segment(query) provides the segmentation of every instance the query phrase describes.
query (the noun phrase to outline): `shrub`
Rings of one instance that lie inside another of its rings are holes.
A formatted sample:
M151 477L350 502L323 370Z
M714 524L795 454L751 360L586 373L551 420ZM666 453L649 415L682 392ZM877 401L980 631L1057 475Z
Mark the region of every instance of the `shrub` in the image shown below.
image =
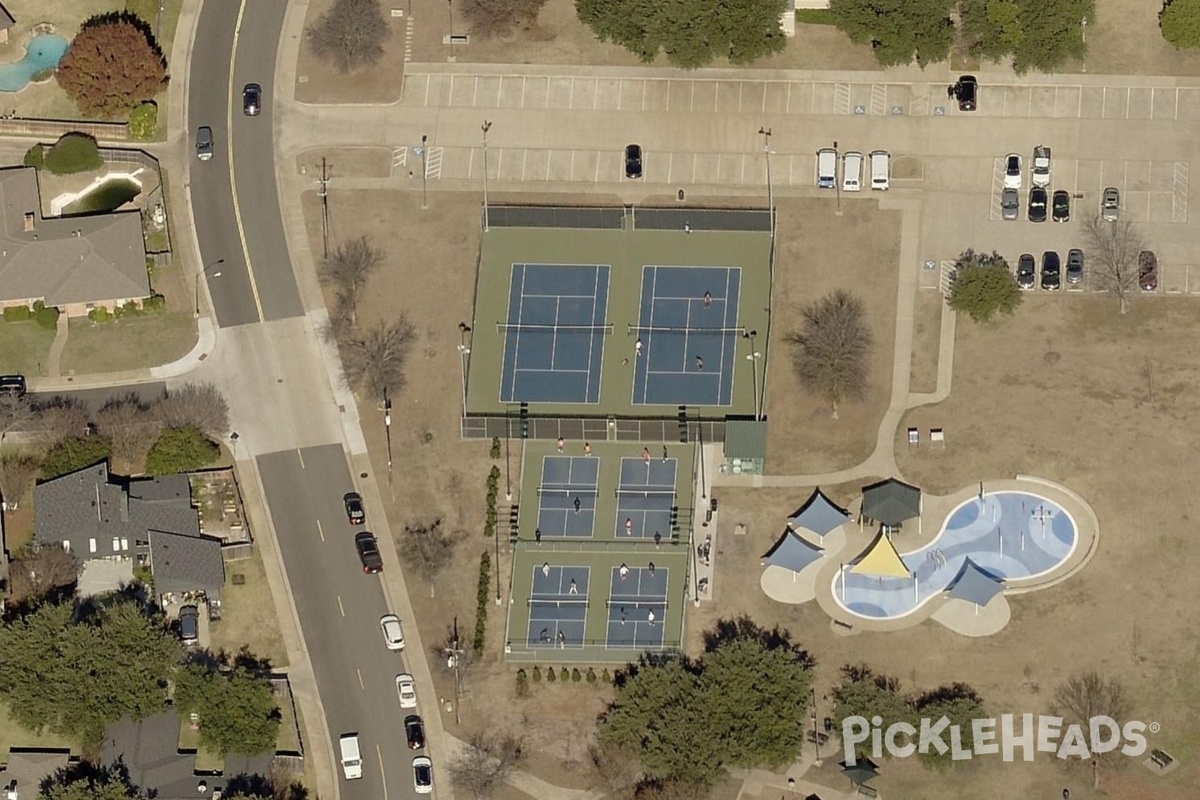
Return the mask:
M548 683L554 683L557 681L557 677L555 669L553 667L549 667L547 671L546 679Z
M56 175L73 174L98 169L104 165L98 151L98 145L94 137L83 133L73 132L65 134L45 153L44 165L47 170Z
M155 443L147 454L144 472L149 475L162 475L175 474L193 471L213 463L220 455L219 447L211 441L195 426L190 425L181 427L168 427L163 429Z
M146 102L133 109L129 116L128 125L129 133L134 140L147 141L153 138L157 131L157 105L152 102Z
M604 683L611 684L612 680L611 674L607 668L603 668L601 675L601 679Z
M597 683L598 679L593 667L589 667L586 674L586 679L587 683L593 685Z
M24 166L40 169L44 166L45 150L45 146L39 143L32 146L26 153L23 160Z
M490 453L490 457L493 459L498 459L501 454L501 446L499 437L493 437Z
M5 322L13 322L28 321L31 317L32 313L27 306L11 306L4 309L3 314Z
M110 314L107 308L103 307L97 307L90 310L87 315L89 319L94 323L101 324L112 321L114 315Z
M482 654L485 644L487 615L490 602L490 578L491 564L489 552L484 550L481 557L480 570L477 588L477 612L473 644L473 650L477 656Z
M49 330L55 330L60 314L59 309L52 307L44 307L44 306L35 310L34 319L38 325Z
M582 681L582 674L578 668L572 668L571 673L571 679L572 683L578 683Z
M529 696L529 684L527 675L524 669L518 669L516 676L516 692L517 696L522 698Z
M47 451L42 461L42 471L44 478L51 479L83 468L108 459L111 455L111 446L106 438L95 435L68 436Z
M540 683L543 677L541 671L539 667L535 665L532 671L532 683Z
M560 682L567 683L570 679L570 674L567 668L564 666L560 668L559 677Z
M142 309L147 312L157 312L165 309L165 296L156 294L142 301Z

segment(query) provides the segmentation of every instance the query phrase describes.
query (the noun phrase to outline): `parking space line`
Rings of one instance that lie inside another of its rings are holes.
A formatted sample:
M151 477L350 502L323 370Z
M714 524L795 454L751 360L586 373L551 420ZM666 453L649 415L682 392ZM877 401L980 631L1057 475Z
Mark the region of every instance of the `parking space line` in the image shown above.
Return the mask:
M648 81L644 79L642 81L642 91L641 110L645 112L645 106L647 90L647 85ZM669 95L668 97L668 103L669 101Z
M793 82L789 81L787 84L787 90L785 108L785 113L790 114L791 112L790 106L791 104L791 98L792 94Z
M673 161L674 153L673 151L668 154L668 166L667 183L674 183L673 178Z
M552 162L554 151L552 148L547 151L547 157L546 180L548 181L552 180L553 171L552 170Z
M746 158L745 154L741 154L741 159L740 172L739 183L743 185L745 184L745 172Z
M695 185L696 181L696 167L697 159L695 154L693 152L693 160L691 180L691 184Z
M695 80L689 82L690 88L689 111L694 111L694 104Z
M1174 166L1172 202L1172 221L1178 223L1186 223L1187 217L1189 166L1187 162L1176 162Z
M571 151L570 170L570 180L574 180L575 151L573 150Z
M602 159L603 154L599 151L596 152L597 157L594 175L594 183L598 183L599 181L600 164Z
M871 91L871 114L876 115L882 115L886 113L887 95L887 89L886 85L872 84Z
M760 109L760 113L765 113L766 109L767 85L765 85L762 94L762 100ZM775 85L774 83L769 85Z
M573 111L574 107L575 88L576 78L572 76L571 81L571 85L569 95L569 101L568 108Z
M599 93L599 85L597 80L596 83L595 89L593 92L593 105L592 110L596 110Z
M1126 87L1125 92L1125 112L1124 116L1127 121L1129 118L1129 112L1131 96L1131 91L1129 87Z
M521 175L521 181L525 182L526 180L527 162L528 152L527 148L523 150L522 168ZM499 170L497 174L499 175Z
M472 108L478 108L478 94L479 78L477 75L474 80L473 93L471 105Z

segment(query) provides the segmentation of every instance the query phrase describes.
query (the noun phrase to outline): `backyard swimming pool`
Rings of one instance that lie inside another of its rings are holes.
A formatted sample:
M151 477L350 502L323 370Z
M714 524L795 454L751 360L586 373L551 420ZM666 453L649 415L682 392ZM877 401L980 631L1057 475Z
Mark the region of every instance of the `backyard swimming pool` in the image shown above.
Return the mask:
M1051 572L1070 556L1078 541L1078 528L1069 513L1052 501L1029 492L992 492L964 501L949 515L941 531L929 545L910 553L901 554L901 559L911 574L905 578L852 573L850 563L834 578L834 596L842 607L858 616L874 619L898 618L914 612L930 599L946 590L960 573L967 558L993 578L1006 581L1029 579Z
M18 62L0 65L0 92L15 92L25 88L35 74L43 70L56 68L67 50L69 43L67 39L55 34L43 34L32 37L27 44L24 57Z

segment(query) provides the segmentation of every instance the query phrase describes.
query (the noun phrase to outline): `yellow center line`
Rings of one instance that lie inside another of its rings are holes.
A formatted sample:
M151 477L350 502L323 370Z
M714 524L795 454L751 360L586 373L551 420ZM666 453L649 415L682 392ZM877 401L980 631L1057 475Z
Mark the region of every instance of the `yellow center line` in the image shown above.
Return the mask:
M231 99L234 95L234 78L238 41L247 0L241 0L235 26L229 72L227 99L227 145L228 165L230 176L231 193L236 224L254 300L260 321L266 321L247 245L233 170L233 140L232 132L233 104Z

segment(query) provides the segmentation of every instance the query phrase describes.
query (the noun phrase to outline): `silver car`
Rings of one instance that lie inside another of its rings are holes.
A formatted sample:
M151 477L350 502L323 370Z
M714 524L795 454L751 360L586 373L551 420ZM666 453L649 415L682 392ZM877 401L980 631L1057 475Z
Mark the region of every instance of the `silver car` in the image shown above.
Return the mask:
M198 159L202 161L206 161L212 159L214 148L213 133L211 127L207 126L202 126L197 129L195 146Z
M1002 216L1003 220L1017 220L1019 217L1019 203L1018 190L1011 188L1005 188L1002 192L1001 202Z
M1120 212L1120 197L1119 190L1115 187L1109 187L1104 189L1102 197L1101 210L1102 218L1106 221L1114 221L1118 220Z

